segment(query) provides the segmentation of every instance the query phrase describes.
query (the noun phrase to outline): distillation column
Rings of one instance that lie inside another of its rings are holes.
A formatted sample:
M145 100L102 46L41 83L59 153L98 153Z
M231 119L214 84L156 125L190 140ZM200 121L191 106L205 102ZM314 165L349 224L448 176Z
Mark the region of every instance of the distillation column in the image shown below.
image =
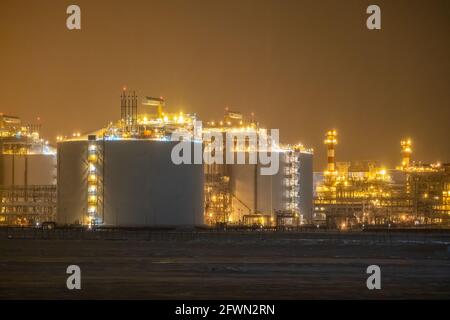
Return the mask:
M404 169L410 167L410 162L412 150L412 143L411 139L408 138L406 139L401 140L401 148L402 162L401 167Z
M337 138L337 131L335 130L329 130L326 135L326 139L324 140L324 144L327 145L327 165L326 176L330 177L334 177L336 176L335 155L335 147L338 143Z

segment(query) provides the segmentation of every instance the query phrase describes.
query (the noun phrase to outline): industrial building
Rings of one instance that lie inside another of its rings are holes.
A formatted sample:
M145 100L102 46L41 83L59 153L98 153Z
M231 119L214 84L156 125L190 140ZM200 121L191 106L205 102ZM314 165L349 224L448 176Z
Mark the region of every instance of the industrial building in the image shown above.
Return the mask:
M196 127L196 116L182 113L173 114L164 112L165 103L164 99L147 97L138 114L138 99L136 95L124 89L121 98L121 119L115 123L111 123L106 127L86 135L75 134L71 137L58 137L58 211L56 219L58 224L69 225L94 225L136 227L191 227L203 224L203 189L204 179L203 166L198 164L186 165L175 165L171 160L171 150L177 142L169 140L172 134L178 132L190 132L196 134L200 128ZM193 139L190 144L202 143Z
M30 225L53 220L56 212L56 150L40 137L40 125L23 125L21 119L17 117L0 114L0 195L1 199L0 210L0 225Z
M260 169L265 166L258 161L253 164L231 164L223 161L223 164L205 164L205 220L210 225L224 224L231 225L262 226L298 226L312 219L312 166L313 152L299 144L294 146L273 145L270 151L278 156L280 166L274 175L262 175ZM242 136L247 136L247 140L239 147L235 141L232 152L238 157L238 153L243 153L244 158L249 159L249 152L263 152L258 143L255 151L249 144L248 137L268 134L266 129L261 127L253 118L249 121L245 120L241 113L227 110L223 121L210 121L203 127L203 132L226 134L238 133Z
M124 90L121 97L121 119L97 131L82 135L77 133L67 137L58 137L58 206L57 223L65 225L82 225L171 227L209 225L214 226L218 224L272 226L279 224L297 226L312 218L312 150L300 146L275 146L270 150L279 155L279 169L275 175L261 175L259 171L263 164L215 164L174 164L171 158L171 152L177 141L171 141L171 136L177 133L182 136L191 135L193 139L188 142L203 150L208 147L202 136L207 133L218 132L222 135L232 132L248 133L265 132L254 120L245 121L239 112L227 112L223 121L202 126L195 115L179 113L165 113L165 99L146 97L138 111L138 100L136 94ZM233 154L244 153L247 158L249 150L241 150L234 145Z
M314 223L319 224L325 224L330 227L344 229L352 227L363 227L369 225L384 225L391 226L396 225L413 226L438 224L443 225L448 225L450 221L449 191L450 187L450 164L425 164L411 161L412 147L412 139L405 139L400 142L402 156L401 163L396 169L387 169L375 161L335 162L335 147L338 143L336 130L329 130L324 142L327 147L328 158L327 169L322 173L314 173Z
M249 121L240 113L226 110L223 120L207 122L203 127L195 114L165 113L165 99L145 97L138 111L138 98L134 92L123 90L121 97L121 118L96 131L86 134L75 133L70 136L58 136L57 150L41 138L39 125L23 125L20 118L0 114L0 190L1 194L0 225L36 225L50 220L65 225L144 227L189 227L205 225L213 226L294 227L311 223L340 229L361 228L371 225L397 226L450 225L450 164L426 164L411 160L413 145L411 139L403 139L400 143L401 164L392 170L375 161L336 161L337 131L332 129L326 133L324 143L327 148L327 168L322 172L313 172L313 151L301 145L282 145L268 130L257 123L252 115ZM172 157L173 150L178 141L172 141L173 134L190 138L184 142L203 152L210 147L211 141L203 139L205 135L220 135L225 141L228 136L234 137L232 143L223 145L223 161L216 163L174 164ZM278 158L276 173L266 175L261 173L267 164L260 161L260 155L266 152ZM229 163L226 158L228 150L236 158L248 160L255 154L255 163ZM267 138L268 145L260 144L262 137ZM237 137L245 137L242 144ZM249 143L256 136L256 144Z
M207 146L201 135L215 131L225 136L229 132L260 133L268 131L253 120L247 122L239 112L226 112L224 120L203 127L195 114L165 113L165 99L145 97L138 111L138 98L135 93L124 89L121 96L121 118L98 130L85 134L77 132L69 136L57 136L57 150L40 138L38 126L22 126L19 118L1 115L1 151L2 212L0 223L6 225L29 225L47 221L55 221L60 225L144 227L186 227L221 224L247 226L297 226L312 220L312 151L299 144L294 146L274 145L269 152L278 156L279 166L273 175L263 175L259 172L268 164L174 164L172 157L173 147L179 142L171 140L173 133L181 136L192 135L192 140L186 142L203 151ZM243 153L249 158L249 149L243 150L234 145L232 152L236 155ZM266 150L258 149L255 153L259 154Z
M274 227L295 227L306 224L325 225L332 228L359 228L371 225L403 226L450 225L450 164L425 164L412 160L412 139L403 139L400 144L401 159L397 168L391 170L375 161L336 161L337 131L332 129L326 133L324 143L327 147L327 168L322 172L313 172L313 151L301 145L282 145L268 130L257 123L252 115L249 121L240 113L226 110L223 120L208 122L203 126L195 114L165 113L165 99L145 97L138 111L138 96L124 89L121 96L121 118L94 132L57 138L57 150L40 137L40 127L36 125L23 125L19 118L0 114L0 184L1 198L0 225L33 225L52 220L62 225L92 225L138 227L189 227L207 225ZM179 142L172 140L174 134L181 136L193 149L208 150L212 142L204 139L205 135L220 135L224 141L230 136L234 139L231 144L225 143L222 148L222 161L218 163L196 163L194 153L192 164L175 164L172 158L174 147ZM276 172L267 175L260 172L268 165L260 161L260 154L268 153L278 158ZM233 157L248 160L255 155L256 162L242 163L226 161L229 150ZM267 137L268 145L259 143ZM237 137L245 137L242 143Z

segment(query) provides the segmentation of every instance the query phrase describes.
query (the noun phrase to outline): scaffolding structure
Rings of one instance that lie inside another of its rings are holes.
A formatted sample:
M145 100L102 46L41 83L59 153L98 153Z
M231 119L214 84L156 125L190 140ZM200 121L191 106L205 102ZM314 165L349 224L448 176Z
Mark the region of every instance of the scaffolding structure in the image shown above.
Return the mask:
M229 176L226 172L226 166L215 164L205 165L205 185L204 189L205 201L205 220L208 225L212 225L225 224L229 222L232 206L232 196Z
M224 162L221 164L215 163L205 164L204 168L205 180L204 190L205 200L205 223L212 226L221 225L234 224L238 222L233 220L232 216L233 210L233 200L237 201L248 211L242 216L251 216L256 213L254 208L252 208L233 193L231 183L231 167ZM227 133L237 129L237 128L251 132L257 130L258 124L252 120L250 122L243 119L242 113L231 111L226 108L226 112L222 121L213 121L207 122L207 127L204 129L209 132L215 132L221 134L224 142ZM212 142L204 141L204 148L210 151L213 157L215 151L210 150ZM227 151L226 144L221 150L224 158ZM237 148L237 141L235 141L232 147L234 152L238 151Z
M0 186L0 195L1 199L0 210L0 225L33 225L48 221L54 221L56 210L56 185L31 185L29 186Z
M285 211L290 212L294 214L299 214L299 208L298 204L299 200L299 160L293 149L287 152L285 160L284 184L285 190L284 194L285 206Z
M105 165L104 159L105 139L99 140L98 141L96 135L87 136L89 141L87 153L87 207L86 205L87 211L85 216L87 220L82 223L89 226L101 225L104 221L104 171Z

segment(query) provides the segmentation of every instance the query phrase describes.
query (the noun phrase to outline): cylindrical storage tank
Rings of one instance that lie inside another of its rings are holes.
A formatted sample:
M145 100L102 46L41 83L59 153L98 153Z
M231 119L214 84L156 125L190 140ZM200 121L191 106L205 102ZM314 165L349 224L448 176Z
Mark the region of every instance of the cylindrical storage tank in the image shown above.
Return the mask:
M286 187L284 183L286 162L285 161L285 154L282 152L272 152L272 156L277 157L277 166L274 162L274 173L265 175L261 174L261 169L270 167L270 165L263 165L259 162L255 164L236 164L228 165L228 171L230 175L231 189L234 212L243 214L236 215L237 220L241 220L243 215L256 213L269 214L273 214L278 210L286 210L285 191ZM260 159L259 153L257 158Z
M177 142L145 140L95 140L93 141L66 141L58 144L58 201L57 222L61 224L86 224L90 204L88 186L92 181L89 170L95 169L97 187L96 192L97 199L96 208L99 223L109 226L162 227L189 227L203 225L203 166L199 164L185 164L175 165L171 158L172 149ZM96 158L92 169L90 159L92 145L95 145Z
M0 185L8 186L56 185L56 154L0 154Z
M298 211L307 221L311 221L312 217L313 183L312 179L313 165L313 157L312 153L292 151L272 152L272 155L278 156L278 166L275 165L275 171L273 175L261 175L261 167L268 167L260 164L255 165L245 164L237 164L229 165L228 170L230 172L231 192L233 195L233 208L235 213L243 213L237 216L237 220L241 220L243 214L259 213L268 214L274 214L278 211Z

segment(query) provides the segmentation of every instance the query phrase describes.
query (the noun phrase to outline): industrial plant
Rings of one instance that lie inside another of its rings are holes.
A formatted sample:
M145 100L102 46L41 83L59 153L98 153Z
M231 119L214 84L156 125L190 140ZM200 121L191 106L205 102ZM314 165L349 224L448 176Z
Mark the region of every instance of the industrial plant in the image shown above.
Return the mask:
M0 114L0 190L1 194L0 215L0 225L35 225L45 221L53 221L56 214L56 149L50 146L48 142L40 137L40 125L24 125L19 117Z
M248 120L242 113L226 109L223 119L202 123L196 114L167 112L164 98L145 97L139 104L137 94L124 88L120 98L120 119L86 135L78 132L68 136L57 136L57 149L41 138L39 125L23 125L20 118L0 114L1 146L0 170L1 197L0 225L39 225L45 221L65 226L150 227L243 227L272 228L325 227L344 230L352 228L363 229L373 225L394 226L448 225L450 214L450 164L425 164L412 160L413 141L408 138L400 142L401 159L397 168L391 170L375 161L336 161L337 130L327 131L324 143L327 148L327 168L322 172L313 172L313 150L300 144L288 145L277 142L268 130L256 121L253 113ZM183 142L202 152L210 151L212 142L204 139L204 135L235 139L220 150L223 161L210 163L176 164L171 159L174 146L180 141L173 141L173 134L183 137L192 137ZM247 160L266 151L278 157L276 174L263 175L260 171L268 165L258 160L252 163L230 163L225 160L228 150L234 156ZM255 145L250 144L251 137L269 137L270 147L264 147L257 138ZM238 136L246 137L244 141L238 141Z
M373 225L383 225L389 227L397 225L409 226L432 225L448 225L450 216L450 163L444 164L440 163L428 164L412 161L412 140L408 138L401 140L400 145L401 160L399 166L394 169L389 169L380 165L377 161L358 161L340 162L335 160L335 150L338 140L337 130L329 130L326 135L324 143L327 147L328 163L325 171L315 173L314 192L314 223L326 225L329 227L343 229Z

